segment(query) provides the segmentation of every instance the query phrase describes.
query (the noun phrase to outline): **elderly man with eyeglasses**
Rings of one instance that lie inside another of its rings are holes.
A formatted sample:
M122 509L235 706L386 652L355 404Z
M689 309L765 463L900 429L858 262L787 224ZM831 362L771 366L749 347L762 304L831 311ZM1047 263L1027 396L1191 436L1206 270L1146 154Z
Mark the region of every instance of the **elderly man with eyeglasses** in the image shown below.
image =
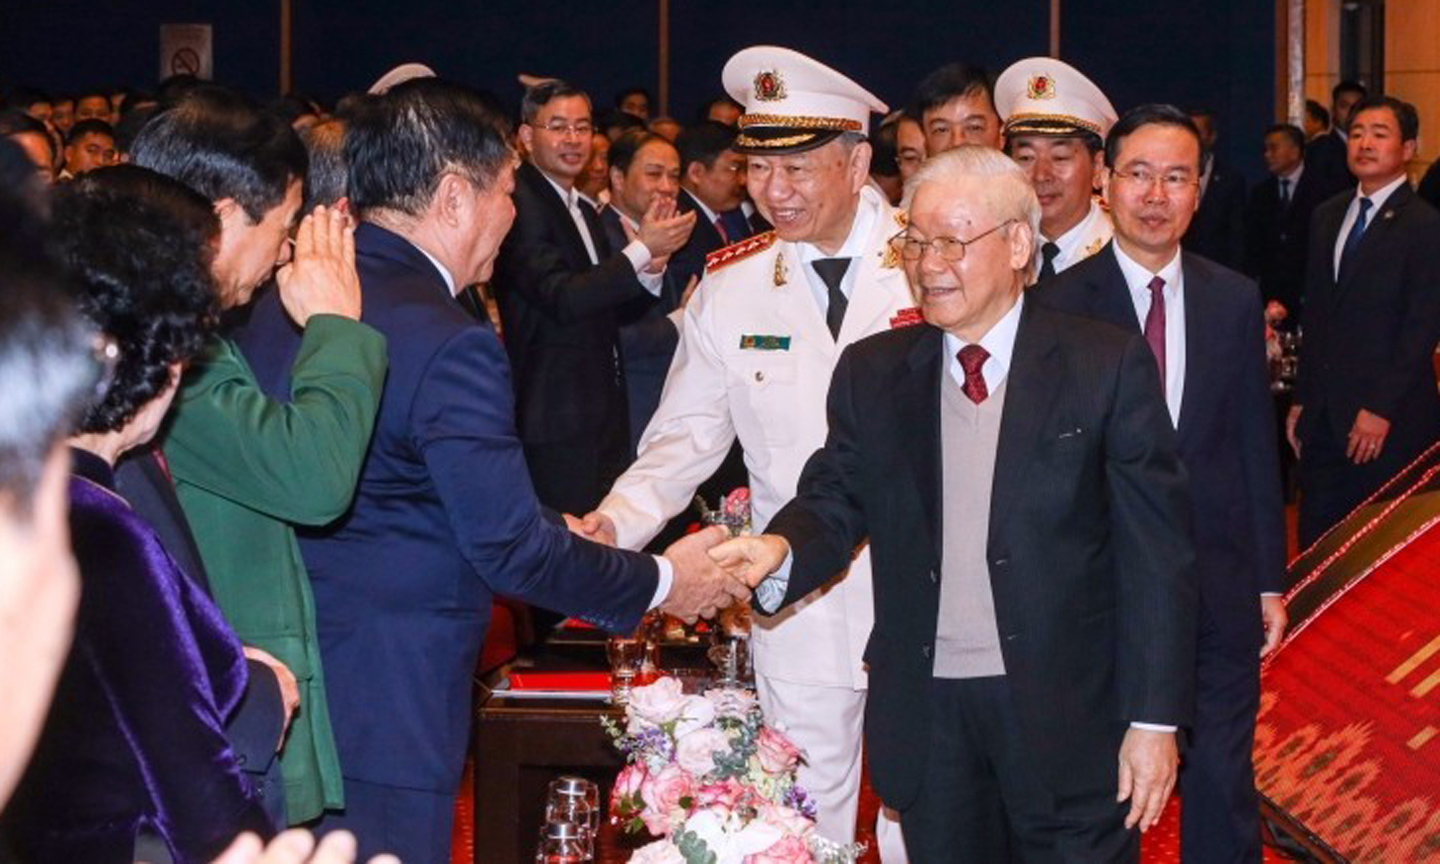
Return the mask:
M910 227L897 243L926 324L865 339L843 352L828 390L828 439L807 463L793 499L768 523L765 535L742 537L709 550L713 558L756 589L755 601L769 612L784 611L845 568L853 547L868 538L874 569L875 626L865 654L871 673L865 740L875 789L899 813L908 854L915 861L1137 862L1139 833L1155 824L1175 780L1178 759L1174 727L1188 723L1194 672L1195 600L1185 475L1146 342L1107 325L1059 313L1026 297L1042 209L1023 169L994 149L966 145L931 158L911 181Z

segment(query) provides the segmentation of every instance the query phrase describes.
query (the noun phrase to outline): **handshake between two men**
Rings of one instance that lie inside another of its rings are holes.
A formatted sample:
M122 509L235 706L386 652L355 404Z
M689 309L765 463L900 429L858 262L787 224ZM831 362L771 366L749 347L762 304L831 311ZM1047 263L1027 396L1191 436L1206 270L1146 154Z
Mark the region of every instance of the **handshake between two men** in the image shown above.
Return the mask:
M756 586L782 565L788 553L788 546L783 539L771 535L731 537L725 526L707 526L671 544L662 554L672 565L673 578L669 591L658 609L692 624L699 618L712 618L734 603L747 600ZM593 511L582 519L566 514L564 518L571 531L588 540L612 547L616 545L616 532L610 518Z

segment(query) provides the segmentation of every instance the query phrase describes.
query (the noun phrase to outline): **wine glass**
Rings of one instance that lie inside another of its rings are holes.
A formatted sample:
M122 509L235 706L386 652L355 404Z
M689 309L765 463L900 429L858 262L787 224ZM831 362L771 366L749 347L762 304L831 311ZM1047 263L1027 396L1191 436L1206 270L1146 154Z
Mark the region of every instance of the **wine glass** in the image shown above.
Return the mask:
M646 654L644 639L632 635L628 636L611 636L607 644L607 654L611 666L612 680L612 697L615 704L622 705L628 703L634 679L640 671Z

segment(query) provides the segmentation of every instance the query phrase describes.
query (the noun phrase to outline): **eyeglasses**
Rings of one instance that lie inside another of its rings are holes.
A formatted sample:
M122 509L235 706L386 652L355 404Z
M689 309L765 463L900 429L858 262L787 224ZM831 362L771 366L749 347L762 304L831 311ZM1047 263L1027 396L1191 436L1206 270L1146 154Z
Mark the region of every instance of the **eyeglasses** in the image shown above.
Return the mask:
M557 136L562 137L571 135L584 138L593 135L593 126L587 122L579 122L572 124L557 121L543 126L537 127Z
M1176 171L1161 175L1147 169L1132 169L1128 171L1114 171L1117 177L1143 189L1149 190L1157 180L1161 183L1165 190L1170 193L1179 193L1184 191L1189 187L1197 186L1199 181L1188 173Z
M904 261L913 262L921 260L928 249L933 247L937 255L943 260L949 263L957 263L965 259L966 248L1017 220L1012 218L1004 221L984 232L968 240L951 237L938 237L927 241L910 236L907 231L894 235L888 242L900 255Z

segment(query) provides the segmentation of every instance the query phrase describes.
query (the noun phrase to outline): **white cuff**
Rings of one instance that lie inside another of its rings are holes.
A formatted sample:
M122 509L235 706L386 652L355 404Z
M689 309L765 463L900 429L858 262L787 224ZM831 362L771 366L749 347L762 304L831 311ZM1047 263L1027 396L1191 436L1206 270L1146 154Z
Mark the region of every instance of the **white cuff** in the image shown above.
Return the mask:
M793 564L793 551L788 551L785 559L776 571L760 583L753 592L755 603L764 614L774 614L778 611L788 591L789 580Z
M674 578L673 564L665 557L657 555L652 557L656 560L658 570L656 591L647 609L652 610L660 606L668 596L672 587Z
M646 271L652 260L652 255L644 243L637 239L629 243L622 252L631 263L639 282L648 292L657 297L661 294L663 271L659 273L653 273Z
M1174 733L1178 731L1178 727L1171 725L1136 722L1130 722L1130 728L1148 731L1166 733Z

